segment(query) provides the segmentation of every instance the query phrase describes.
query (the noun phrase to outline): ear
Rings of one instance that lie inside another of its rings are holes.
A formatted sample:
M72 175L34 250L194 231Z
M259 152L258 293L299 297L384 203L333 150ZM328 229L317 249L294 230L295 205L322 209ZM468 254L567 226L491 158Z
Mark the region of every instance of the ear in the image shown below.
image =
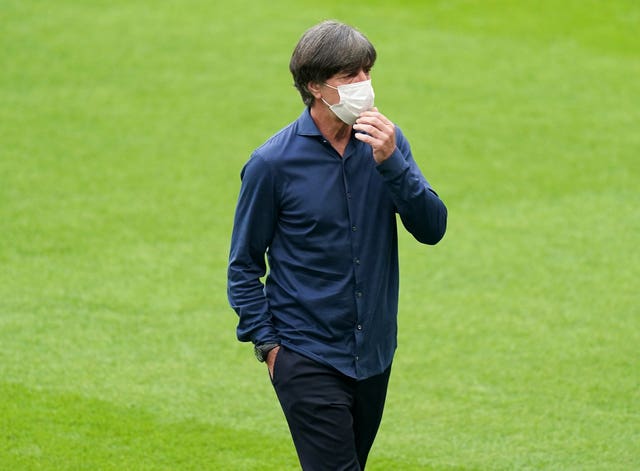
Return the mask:
M320 84L319 84L315 82L309 82L307 85L307 90L313 95L315 99L320 99L322 95L320 91Z

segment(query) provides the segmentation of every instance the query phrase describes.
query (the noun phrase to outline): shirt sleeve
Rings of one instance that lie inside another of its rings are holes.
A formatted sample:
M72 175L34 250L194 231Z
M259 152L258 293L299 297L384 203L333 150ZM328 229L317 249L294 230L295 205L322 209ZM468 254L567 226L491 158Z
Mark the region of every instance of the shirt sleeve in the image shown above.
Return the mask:
M254 153L241 172L241 186L235 213L228 268L227 291L229 302L239 317L237 336L240 341L251 341L257 344L278 342L277 334L273 327L268 302L264 293L264 286L260 279L266 274L265 254L272 240L277 218L278 211L274 179L269 165L262 157Z
M386 160L377 166L378 172L383 176L404 226L419 242L432 245L440 241L446 232L447 214L446 206L431 187L421 172L413 158L409 144L397 127L397 146L393 154Z

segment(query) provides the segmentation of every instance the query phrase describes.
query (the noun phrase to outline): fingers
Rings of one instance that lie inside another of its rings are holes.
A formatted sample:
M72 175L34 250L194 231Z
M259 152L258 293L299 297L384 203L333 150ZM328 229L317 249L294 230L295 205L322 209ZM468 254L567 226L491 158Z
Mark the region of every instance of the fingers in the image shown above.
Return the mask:
M395 139L395 126L390 120L380 113L379 113L376 108L362 113L353 126L353 129L367 134L371 137L381 140ZM371 142L368 139L367 142Z
M362 113L352 128L359 132L354 135L359 140L369 144L373 149L374 158L378 163L388 158L395 149L395 125L375 108Z
M357 120L353 127L357 131L365 132L371 135L379 136L393 134L395 130L394 124L382 114L378 112L375 107L371 110L363 112Z
M376 107L374 107L370 110L366 111L361 114L359 118L356 122L358 122L362 117L363 119L370 118L376 118L385 126L394 127L393 123L385 116L381 113L380 113Z
M363 132L373 137L380 139L384 139L384 138L392 135L394 130L393 126L386 125L378 121L367 121L363 119L361 120L359 119L353 127L354 130Z
M395 144L393 144L383 138L379 138L375 137L370 134L356 133L355 138L370 145L374 151L374 156L379 152L387 154L388 149L392 151L395 147Z

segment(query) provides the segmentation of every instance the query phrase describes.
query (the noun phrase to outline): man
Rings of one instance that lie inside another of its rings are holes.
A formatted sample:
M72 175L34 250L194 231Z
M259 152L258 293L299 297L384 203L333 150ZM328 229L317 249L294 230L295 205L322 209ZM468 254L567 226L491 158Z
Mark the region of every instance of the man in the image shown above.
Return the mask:
M398 213L404 226L420 243L435 244L445 235L447 209L425 179L414 161L408 142L398 128L374 107L370 73L376 59L376 50L364 35L348 25L328 20L306 31L296 46L289 67L306 108L300 117L255 150L241 173L242 182L235 216L228 271L228 298L239 317L237 335L240 341L253 341L258 359L266 362L272 383L284 411L303 470L363 470L380 423L396 344L399 279L396 222ZM266 273L265 253L270 267L264 286L260 280Z

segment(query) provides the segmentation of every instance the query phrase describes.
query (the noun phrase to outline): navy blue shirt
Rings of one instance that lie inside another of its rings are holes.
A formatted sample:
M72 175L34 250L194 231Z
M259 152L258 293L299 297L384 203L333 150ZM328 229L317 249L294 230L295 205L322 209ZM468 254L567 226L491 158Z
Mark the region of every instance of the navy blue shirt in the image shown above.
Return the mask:
M397 315L399 280L396 217L397 212L405 228L420 242L433 245L443 238L448 211L415 164L408 142L396 126L396 151L378 166L373 158L371 146L351 137L342 158L322 135L306 109L298 119L272 137L254 152L240 174L242 182L235 215L228 270L228 299L239 316L237 339L258 344L275 342L310 358L333 367L349 377L362 379L381 373L391 364L397 343Z

